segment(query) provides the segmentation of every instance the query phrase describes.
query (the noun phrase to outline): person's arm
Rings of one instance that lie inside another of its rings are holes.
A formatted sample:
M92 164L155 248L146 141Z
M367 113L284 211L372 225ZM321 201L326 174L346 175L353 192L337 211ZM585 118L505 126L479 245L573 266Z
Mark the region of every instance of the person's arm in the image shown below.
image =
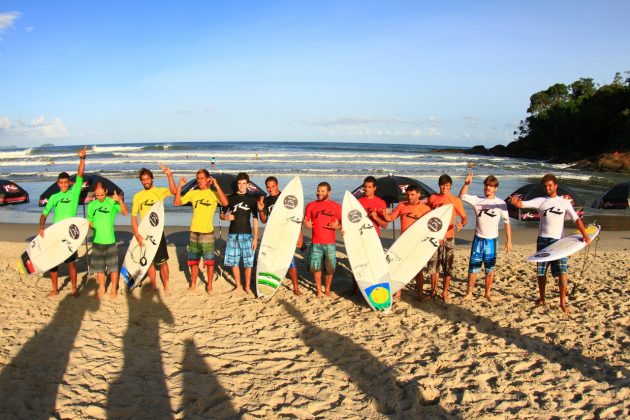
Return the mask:
M219 184L214 177L210 177L210 185L214 185L218 196L219 202L222 206L227 206L228 204L228 200L226 196L222 190Z
M265 210L264 200L264 196L260 196L257 201L257 207L260 220L262 223L266 223L268 218L268 217Z
M508 254L511 251L512 247L512 242L511 227L509 223L508 224L504 224L504 226L506 237L506 243L505 250Z
M169 186L169 189L171 194L175 194L177 190L177 187L174 181L172 170L167 166L164 164L160 164L160 167L167 177Z
M86 152L87 146L84 146L84 149L79 150L77 153L80 159L77 173L77 177L83 177L84 173L85 166L85 162L87 151Z
M47 217L47 215L43 213L40 215L39 224L39 234L43 239L44 235L45 225Z
M460 199L460 201L456 202L453 203L455 208L455 210L460 219L460 222L455 225L455 229L458 231L460 230L466 225L467 221L467 216L465 211L463 207L463 204Z
M253 234L252 249L255 251L257 247L258 239L259 227L258 218L254 217L253 220Z
M143 242L142 236L139 234L138 227L137 214L136 216L132 215L131 218L131 224L134 236L136 239L139 245L142 246Z
M126 216L128 213L128 209L124 201L121 197L117 195L116 191L114 191L114 193L112 197L120 206L121 212L120 210L121 215Z
M181 188L185 185L187 181L186 177L182 177L179 182L176 189L174 200L174 206L182 206L181 193Z
M470 171L466 179L465 180L463 185L459 193L459 194L460 199L464 194L467 194L470 183L471 184L473 176L473 173L471 172Z
M586 231L585 227L581 218L577 218L579 219L576 219L575 223L583 238L583 240L588 246L591 242L591 238Z
M380 228L387 228L389 222L380 216L378 211L376 210L375 210L371 212L371 216L376 222ZM380 213L383 214L384 216L384 213Z
M389 214L386 212L383 213L383 219L388 222L393 222L399 216L400 210L400 205L401 207L400 203L391 214L390 212Z

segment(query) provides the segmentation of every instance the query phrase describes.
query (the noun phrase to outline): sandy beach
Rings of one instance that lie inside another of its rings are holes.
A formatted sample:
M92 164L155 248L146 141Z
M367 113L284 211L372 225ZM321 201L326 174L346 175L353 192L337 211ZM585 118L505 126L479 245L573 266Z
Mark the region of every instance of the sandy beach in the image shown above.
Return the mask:
M350 296L351 278L342 240L338 242L338 264L333 289L340 297L317 299L301 253L297 255L302 297L293 296L288 279L270 302L262 302L247 294L234 295L231 275L219 263L214 293L188 293L185 266L187 229L168 227L171 296L150 292L145 285L128 295L120 293L116 299L95 299L95 279L86 275L85 258L79 262L81 297L71 297L65 270L60 271L62 287L59 298L45 299L51 281L45 276L20 277L15 264L33 231L33 226L0 224L0 278L3 286L0 292L0 410L3 418L186 418L203 417L226 418L445 418L624 417L630 409L630 231L603 232L596 251L593 245L584 272L582 252L569 259L570 288L579 283L567 316L558 309L558 285L548 283L547 307L534 307L537 296L534 265L524 261L534 248L535 229L516 229L513 253L500 253L494 289L495 303L482 299L482 280L477 281L476 301L463 302L471 231L464 232L457 241L455 278L451 286L452 304L436 300L419 304L410 285L389 314L372 312L360 295ZM126 244L130 239L128 229L116 234ZM217 240L217 252L221 258L224 242Z

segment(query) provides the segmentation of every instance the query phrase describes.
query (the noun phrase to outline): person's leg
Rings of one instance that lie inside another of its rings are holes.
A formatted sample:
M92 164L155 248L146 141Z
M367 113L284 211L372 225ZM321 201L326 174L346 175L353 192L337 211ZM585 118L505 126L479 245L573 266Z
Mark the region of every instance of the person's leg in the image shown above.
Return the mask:
M213 289L214 269L214 261L203 261L206 265L207 277L207 281L206 290L209 294Z
M468 286L467 293L464 298L464 300L470 300L473 298L474 286L477 274L480 270L482 263L483 256L482 249L482 243L481 238L475 235L473 241L471 248L469 260L468 273Z
M485 240L484 250L483 255L483 262L486 274L485 279L485 292L484 296L488 301L492 301L491 293L493 280L494 276L494 271L496 263L496 253L498 242L497 238L494 238Z
M325 291L324 293L328 296L332 296L332 289L331 291L332 282L334 274L326 274L325 277Z
M189 244L188 251L188 265L190 268L190 282L189 291L195 291L196 289L197 278L199 273L199 266L201 259L203 255L201 246L200 241L200 233L194 232L190 232Z
M68 268L69 276L71 281L72 295L76 297L77 296L79 295L77 285L77 270L75 262L69 262L68 264Z
M251 279L252 267L244 267L245 283L245 291L247 294L251 293Z
M324 266L326 274L325 277L325 294L328 296L334 296L332 290L331 290L333 278L336 266L336 245L334 244L323 245L324 255Z
M559 283L560 303L560 307L563 312L568 313L569 313L569 310L566 303L566 293L568 282L568 275L566 274L561 274L559 277Z
M240 275L240 267L239 265L235 265L231 267L232 271L232 272L235 283L235 291L241 291L242 289Z
M58 269L56 266L55 268L49 271L51 282L51 290L47 295L47 297L53 297L58 295L59 294L58 287Z
M168 283L169 285L169 270L168 263L164 262L159 266L161 281L162 282L165 295L169 295Z
M104 272L97 272L97 276L98 288L96 296L98 298L100 298L104 296L106 292L105 285L106 276Z
M119 273L118 271L112 271L110 274L111 285L110 296L114 300L117 296L118 285Z
M322 272L320 271L315 271L314 273L313 271L314 280L316 287L316 291L317 297L322 297L323 295L321 281L321 276Z
M147 276L149 277L151 289L152 291L156 290L156 272L155 265L153 264L152 263L147 271Z
M491 293L494 274L494 270L487 272L485 280L485 292L484 296L488 301L492 301Z
M441 262L444 275L443 286L443 291L442 296L445 303L450 302L448 288L452 279L452 273L454 262L454 238L444 241L444 247L442 255L442 260Z
M293 267L289 268L289 274L292 282L293 290L294 295L299 296L303 295L301 294L303 293L299 290L297 269L294 265Z
M545 304L545 298L546 280L546 276L538 276L537 278L539 293L539 298L536 303L540 306L544 306Z
M424 278L422 270L417 273L415 277L417 292L417 297L418 301L423 302L424 302L430 299L430 297L429 297L423 293L423 290ZM400 293L398 293L399 295L400 297Z
M474 285L476 278L476 273L472 272L468 272L468 283L467 292L464 298L464 300L472 300L473 298Z
M192 291L196 290L196 286L199 269L199 262L195 263L197 264L193 264L189 265L190 269L191 282L190 283L189 290Z
M253 241L253 235L249 234L240 235L239 242L239 247L242 257L244 270L245 284L245 292L250 295L251 292L251 279L252 269L254 262L254 251L252 247Z

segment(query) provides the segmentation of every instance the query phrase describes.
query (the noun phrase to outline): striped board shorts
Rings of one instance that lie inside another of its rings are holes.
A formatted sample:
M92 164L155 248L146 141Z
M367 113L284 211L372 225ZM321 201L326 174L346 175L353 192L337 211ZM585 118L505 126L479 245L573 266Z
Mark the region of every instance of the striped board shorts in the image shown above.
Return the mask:
M556 260L547 262L541 262L537 263L537 277L545 277L548 266L551 265L552 276L558 277L562 274L567 274L568 271L567 266L567 257ZM542 237L539 236L537 239L537 252L552 244L558 241L558 239Z
M92 246L92 253L89 262L92 269L98 273L107 273L118 272L118 250L116 244L100 244L94 243Z
M469 264L469 273L479 273L483 264L486 273L489 273L493 271L496 263L497 248L498 242L498 238L481 238L475 235L472 242Z
M208 233L190 232L188 251L188 266L199 265L202 257L206 266L210 266L214 265L214 233Z
M336 263L336 244L311 244L309 252L309 269L311 273L325 271L326 275L334 274Z
M253 267L254 263L254 250L252 249L253 235L251 234L228 234L224 262L224 266L239 266L242 257L243 267Z
M441 268L444 276L452 276L454 261L454 238L444 239L443 244L440 244L437 250L427 264L427 269L430 275L431 274L439 273Z

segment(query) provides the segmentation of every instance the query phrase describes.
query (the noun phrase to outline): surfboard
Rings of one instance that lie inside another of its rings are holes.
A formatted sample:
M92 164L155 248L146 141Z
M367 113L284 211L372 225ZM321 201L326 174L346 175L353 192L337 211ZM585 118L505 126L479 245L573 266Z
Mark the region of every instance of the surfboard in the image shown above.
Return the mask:
M583 249L587 245L583 240L581 233L578 233L565 236L554 243L546 247L526 259L531 262L545 262L557 260L571 255ZM600 226L594 225L589 225L586 229L587 233L592 240L598 236L600 232Z
M342 205L342 213L343 237L348 258L354 277L361 292L369 306L374 310L386 311L391 308L392 298L390 280L390 273L380 239L373 224L362 205L350 192L346 191Z
M445 236L452 217L453 205L447 204L432 210L413 223L393 244L386 253L385 257L388 264L391 278L391 290L393 294L404 288L427 263L437 250L439 243Z
M143 240L143 245L140 246L135 236L131 240L122 266L119 274L127 286L128 292L134 289L144 277L152 262L157 252L162 235L164 226L164 205L163 200L158 200L149 210L142 219L138 227L138 232Z
M302 183L297 175L286 185L279 196L267 221L259 249L256 273L256 293L259 298L270 299L277 291L286 275L294 254L297 241L301 230L304 211L304 201Z
M42 273L47 271L61 264L75 252L76 252L84 241L89 231L89 223L86 219L79 217L72 217L53 224L44 230L44 237L38 236L31 241L20 258L20 271L25 274Z

